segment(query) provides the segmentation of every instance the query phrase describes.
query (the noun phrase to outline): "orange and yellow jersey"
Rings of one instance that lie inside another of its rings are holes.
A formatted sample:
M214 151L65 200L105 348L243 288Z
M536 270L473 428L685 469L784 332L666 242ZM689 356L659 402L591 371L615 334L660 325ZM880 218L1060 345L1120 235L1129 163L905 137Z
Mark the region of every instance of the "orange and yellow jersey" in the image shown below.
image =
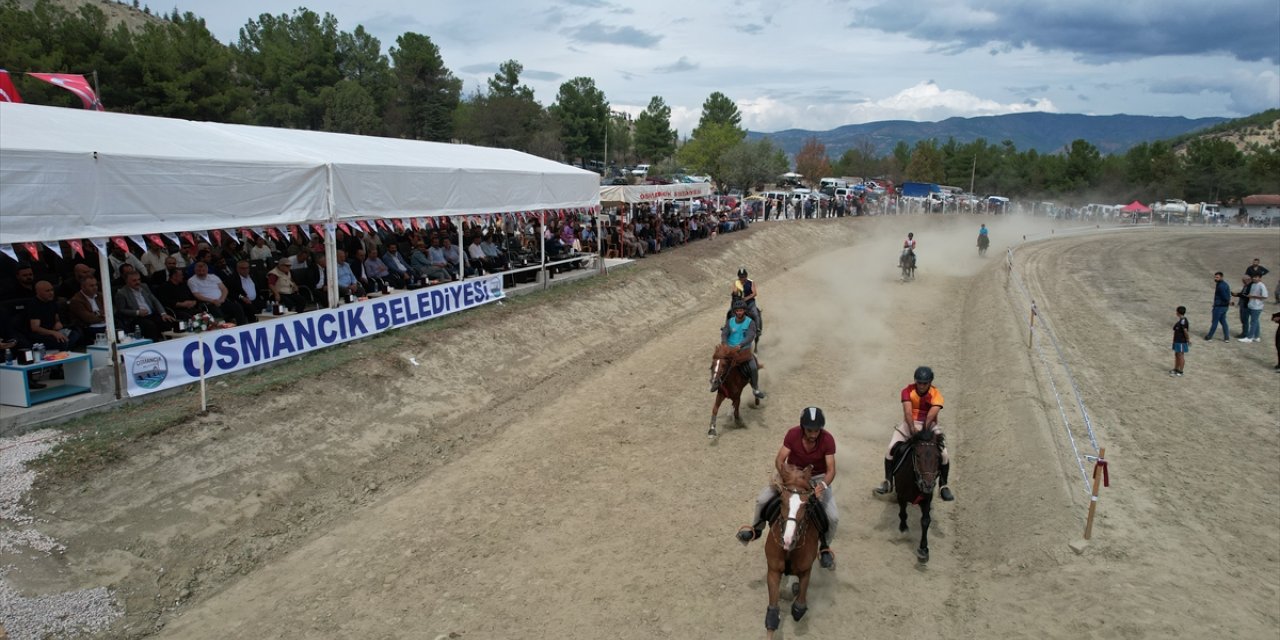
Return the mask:
M928 391L922 397L917 391L914 383L904 388L901 393L901 402L911 402L914 420L918 422L924 422L933 406L941 408L944 402L940 390L935 386L931 385Z

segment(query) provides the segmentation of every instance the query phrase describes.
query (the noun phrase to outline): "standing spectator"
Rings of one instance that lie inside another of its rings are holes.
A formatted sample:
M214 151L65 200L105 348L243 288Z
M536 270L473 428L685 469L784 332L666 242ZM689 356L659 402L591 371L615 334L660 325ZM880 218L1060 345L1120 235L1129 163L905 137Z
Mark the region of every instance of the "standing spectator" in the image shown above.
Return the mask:
M0 300L20 300L31 299L35 297L34 282L34 270L31 264L25 263L20 263L14 273L14 279L7 284L0 296Z
M1223 279L1224 275L1222 272L1214 272L1215 291L1212 308L1212 321L1210 330L1204 337L1205 341L1212 340L1217 328L1221 324L1224 342L1229 342L1230 336L1226 319L1226 315L1231 303L1232 296L1229 286Z
M1246 268L1245 275L1251 278L1255 276L1260 278L1266 275L1269 271L1268 269L1260 265L1260 258L1254 258L1250 266Z
M162 247L152 241L140 259L140 261L144 268L143 275L148 276L165 271L168 254Z
M255 261L261 261L265 262L271 260L273 256L272 248L268 246L266 240L262 235L258 235L255 239L253 247L250 248L248 254L249 259Z
M1278 372L1280 372L1280 312L1275 312L1271 317L1272 322L1277 324L1275 339L1275 343L1277 355L1277 363L1274 369Z
M1260 318L1263 307L1269 294L1261 279L1261 275L1255 275L1251 277L1252 282L1247 295L1247 303L1250 324L1248 334L1239 340L1242 342L1260 342Z
M1173 349L1175 360L1175 368L1168 373L1172 376L1183 376L1185 363L1185 355L1189 350L1189 323L1185 316L1187 310L1183 305L1176 308L1177 319L1173 327Z
M112 244L109 253L109 266L112 272L112 278L117 279L121 278L120 267L126 264L132 265L140 273L145 272L145 266L132 253L127 251L116 244Z
M1241 331L1236 337L1242 340L1248 336L1250 316L1248 308L1248 303L1249 293L1252 283L1252 278L1245 276L1242 280L1243 285L1240 291L1233 295L1240 300L1236 303L1239 308L1239 318L1242 325Z

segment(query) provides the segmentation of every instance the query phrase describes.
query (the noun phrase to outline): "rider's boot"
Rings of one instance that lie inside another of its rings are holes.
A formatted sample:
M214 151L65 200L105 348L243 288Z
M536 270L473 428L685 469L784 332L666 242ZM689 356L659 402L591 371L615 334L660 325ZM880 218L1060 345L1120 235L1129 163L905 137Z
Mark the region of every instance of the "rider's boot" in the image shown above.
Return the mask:
M762 535L764 525L764 521L756 521L753 525L741 527L736 535L737 539L744 545L758 538Z
M940 474L939 478L940 492L940 497L945 501L953 501L955 498L948 486L949 467L949 463L940 466Z
M820 532L820 557L819 555L820 566L825 569L831 570L835 570L835 557L829 546L826 532Z
M891 480L893 472L893 459L885 459L884 464L885 480L873 491L878 495L886 495L891 489Z
M758 367L753 360L751 368L750 383L754 396L758 399L763 399L766 397L766 393L760 389L758 377L759 379Z

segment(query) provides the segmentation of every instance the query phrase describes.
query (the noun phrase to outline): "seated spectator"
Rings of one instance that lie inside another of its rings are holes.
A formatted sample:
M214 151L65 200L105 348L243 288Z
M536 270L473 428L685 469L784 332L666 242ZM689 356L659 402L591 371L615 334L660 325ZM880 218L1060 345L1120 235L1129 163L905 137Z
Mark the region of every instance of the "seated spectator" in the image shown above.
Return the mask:
M27 263L22 263L17 266L13 280L9 282L0 296L1 300L23 300L35 298L34 286L35 282L33 266Z
M630 225L623 226L621 237L621 241L629 258L644 258L646 253L645 247L637 238Z
M467 248L467 259L468 273L471 275L480 275L485 272L493 273L498 270L490 261L481 247L480 236L481 235L477 234L472 236Z
M94 343L97 335L105 333L106 329L105 304L99 288L97 279L91 276L86 276L80 282L81 288L68 302L69 324L78 331L83 344L74 346L86 346ZM130 275L134 276L138 275L135 270Z
M204 243L200 244L206 248L197 249L194 259L184 269L184 274L189 281L195 274L196 265L202 263L212 268L213 254Z
M366 291L362 284L355 275L350 264L347 260L347 254L345 250L339 249L336 253L337 262L336 269L336 277L340 296L350 295L357 296L362 296L366 295Z
M65 350L80 344L80 336L79 332L64 325L58 311L58 303L55 296L53 286L50 282L42 280L35 284L35 298L26 304L25 313L27 339L32 344L43 343L51 350L58 349Z
M163 268L151 274L149 280L151 287L158 287L168 281L171 272L182 268L179 263L179 253L169 255L165 259Z
M63 279L59 286L55 288L56 296L62 299L68 300L75 296L80 290L81 286L80 284L83 279L95 276L95 270L87 264L79 263L73 265L71 277Z
M276 302L291 310L302 311L306 306L302 291L294 281L292 275L292 261L286 257L281 257L277 262L276 267L268 273L267 282L272 296Z
M448 280L456 279L459 272L455 266L456 262L447 254L444 243L448 242L448 238L441 239L440 235L434 235L431 240L431 245L428 249L427 254L431 266L446 271L449 275Z
M244 308L235 300L230 299L228 290L224 283L217 276L210 274L209 265L203 262L196 262L194 277L186 282L193 296L199 301L207 305L216 315L220 315L223 319L239 325L247 324L247 319Z
M238 302L245 312L247 317L260 313L265 309L267 295L252 275L249 260L243 259L237 262L236 274L226 282L230 298Z
M443 262L443 253L436 247L427 248L420 239L411 257L410 264L420 276L428 279L431 284L435 284L452 280L452 276L443 265L434 263L431 255L432 249L436 249L438 254ZM435 237L432 244L438 244L439 240Z
M372 283L385 284L390 287L403 288L403 282L401 278L392 274L386 263L379 256L379 249L375 246L370 250L366 250L362 266L365 277Z
M156 289L156 296L166 309L171 311L175 317L181 320L189 319L198 313L206 311L206 307L195 298L186 282L184 271L180 268L169 272L169 278Z
M386 245L386 252L381 259L388 271L388 279L396 286L403 287L404 283L411 277L411 268L399 251L398 243L392 242ZM399 284L395 284L398 280Z
M137 273L128 275L125 286L119 289L115 295L115 314L123 328L128 331L137 330L145 337L154 341L162 340L162 331L171 329L176 319L165 310L163 305ZM171 273L182 279L182 270L174 269ZM184 284L183 289L190 295Z
M253 261L269 262L273 257L273 249L267 244L266 239L260 235L255 238L253 246L248 250L248 258Z
M500 244L501 240L497 244L492 240L493 236L487 234L481 239L480 246L482 251L487 259L489 264L493 265L493 270L498 271L505 270L508 266L508 259Z

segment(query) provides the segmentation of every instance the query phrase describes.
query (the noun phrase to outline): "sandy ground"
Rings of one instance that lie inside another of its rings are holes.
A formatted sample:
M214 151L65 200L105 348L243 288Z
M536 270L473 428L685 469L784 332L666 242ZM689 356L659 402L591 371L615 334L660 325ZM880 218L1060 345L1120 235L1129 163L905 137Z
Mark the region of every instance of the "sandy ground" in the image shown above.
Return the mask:
M233 406L130 447L128 459L81 485L47 484L32 496L31 515L68 550L55 556L0 555L14 587L32 595L101 586L112 587L127 611L108 638L762 638L765 601L763 549L734 542L785 432L805 405L821 405L838 442L839 568L813 578L809 616L799 625L785 618L779 637L1106 638L1184 637L1275 638L1280 633L1280 376L1274 373L1274 326L1268 324L1262 344L1204 343L1215 268L1236 279L1253 256L1280 266L1280 236L1273 232L1154 230L1061 237L1022 246L1015 264L1061 343L1113 465L1092 544L1079 556L1066 546L1082 534L1087 497L1043 370L1028 350L1022 293L1009 281L1002 250L1022 234L1049 229L1046 221L994 217L992 254L981 260L972 245L980 219L931 216L761 224L744 234L653 257L615 275L545 297L480 310L449 328L415 333L405 353L375 353L247 406ZM896 531L896 505L870 495L911 370L927 362L945 396L957 502L936 505L929 565L916 564L917 512L905 537ZM737 265L749 265L766 311L762 383L771 394L761 409L743 409L746 426L708 442L707 367ZM1187 304L1195 337L1184 378L1169 378L1172 309ZM921 241L919 279L898 282L895 249L908 229Z

